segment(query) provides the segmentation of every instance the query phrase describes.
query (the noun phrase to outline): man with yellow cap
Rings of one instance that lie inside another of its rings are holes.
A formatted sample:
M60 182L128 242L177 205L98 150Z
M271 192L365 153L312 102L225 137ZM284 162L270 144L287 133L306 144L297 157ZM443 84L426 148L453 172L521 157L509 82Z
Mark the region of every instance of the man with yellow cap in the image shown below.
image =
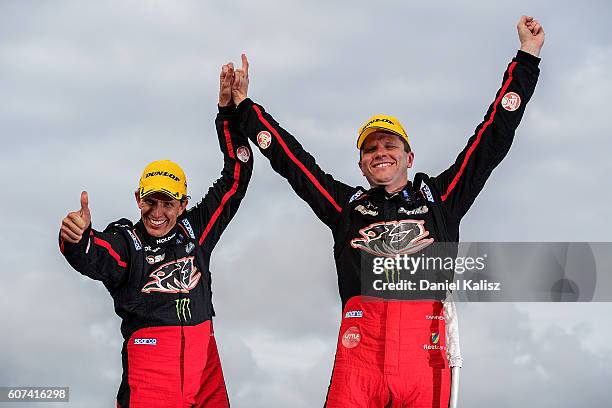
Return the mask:
M369 184L369 188L353 187L336 180L319 167L312 156L260 106L248 98L248 60L242 55L242 68L235 73L233 96L244 132L257 145L273 167L331 230L334 238L334 255L343 310L335 362L326 402L326 407L449 407L452 367L461 366L461 358L446 341L456 332L446 298L446 290L429 290L406 293L394 291L390 285L375 286L400 270L394 266L375 269L401 255L433 254L434 243L448 243L452 251L459 239L459 224L494 169L507 153L526 106L534 91L539 73L539 53L544 41L544 30L533 17L522 16L517 26L521 48L505 71L501 86L481 123L451 166L434 178L418 172L412 182L407 178L414 156L405 130L396 118L379 114L369 119L358 131L357 147L360 151L359 167ZM452 270L418 271L431 280L448 283L453 281ZM413 275L402 274L408 283Z
M248 141L238 128L236 110L231 99L231 86L233 79L233 65L223 66L220 79L219 113L216 119L216 126L224 163L220 178L215 182L201 202L187 210L188 198L187 178L180 166L169 160L153 161L143 170L135 196L142 217L134 226L127 218L112 223L102 232L92 228L87 192L81 192L81 210L71 212L63 219L60 234L60 248L69 263L79 272L103 283L113 298L116 312L122 319L121 329L124 340L122 354L123 376L117 397L117 407L228 407L229 403L212 326L213 308L209 266L211 253L222 233L235 214L244 195L252 172L252 156Z

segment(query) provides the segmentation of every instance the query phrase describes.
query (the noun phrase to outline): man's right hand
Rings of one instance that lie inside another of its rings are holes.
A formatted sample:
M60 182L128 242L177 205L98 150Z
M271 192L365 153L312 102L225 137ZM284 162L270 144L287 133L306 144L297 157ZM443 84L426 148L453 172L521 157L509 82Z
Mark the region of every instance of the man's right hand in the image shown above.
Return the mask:
M81 204L81 208L80 210L68 213L66 217L62 221L60 236L63 241L71 243L78 243L81 239L84 232L91 225L91 216L88 204L88 192L83 191L80 198Z
M242 101L248 97L248 92L249 78L248 74L249 64L246 56L247 55L243 54L241 55L242 65L241 69L236 69L234 73L234 80L232 88L232 98L235 105L238 106Z

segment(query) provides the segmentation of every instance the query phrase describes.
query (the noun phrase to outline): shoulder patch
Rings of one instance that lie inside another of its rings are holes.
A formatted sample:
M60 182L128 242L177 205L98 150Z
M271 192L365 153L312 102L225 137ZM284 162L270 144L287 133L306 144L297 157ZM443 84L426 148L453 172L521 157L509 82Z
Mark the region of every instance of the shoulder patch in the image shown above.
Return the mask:
M364 191L360 189L358 191L353 194L349 200L349 203L351 203L356 200L360 198L364 193Z
M425 195L428 201L433 203L434 202L434 198L432 193L428 185L424 183L422 183L421 186L420 191L422 191Z
M142 245L140 240L133 229L128 229L127 231L131 238L132 238L134 245L136 251L140 251L142 249Z
M192 227L189 222L187 218L183 218L181 221L181 222L185 228L186 231L189 235L191 239L195 239L195 235Z

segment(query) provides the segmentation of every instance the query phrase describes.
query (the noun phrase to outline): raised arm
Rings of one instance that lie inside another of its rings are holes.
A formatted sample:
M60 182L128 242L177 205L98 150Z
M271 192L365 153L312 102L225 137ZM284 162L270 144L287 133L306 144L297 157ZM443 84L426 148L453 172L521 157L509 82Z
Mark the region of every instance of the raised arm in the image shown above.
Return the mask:
M124 238L119 233L107 232L99 232L92 229L91 224L91 215L88 203L88 193L84 190L81 194L81 210L70 212L62 221L59 240L60 250L72 267L84 275L96 280L101 281L111 290L121 285L127 277L128 253Z
M544 41L544 32L540 24L531 17L522 16L517 26L521 48L504 73L501 87L498 91L483 120L478 126L465 147L450 167L432 180L449 212L458 219L464 216L494 169L508 153L516 130L521 120L526 106L534 91L539 74L539 53Z
M237 211L241 201L245 194L253 169L253 156L247 139L239 128L236 109L231 100L231 89L234 74L232 63L223 66L220 74L219 112L216 118L215 123L220 148L223 154L223 168L220 176L214 183L200 203L186 212L185 216L187 223L182 219L178 221L186 229L188 234L193 233L197 238L200 245L204 245L209 251L213 249L226 227ZM188 231L190 226L193 232Z
M284 129L259 105L247 98L249 77L248 76L248 60L243 53L242 58L242 69L236 70L232 96L237 108L242 128L249 139L258 146L263 155L269 160L273 169L288 181L293 189L313 210L320 220L332 228L336 225L343 207L349 200L355 189L336 180L320 168L313 157L305 150L295 138Z

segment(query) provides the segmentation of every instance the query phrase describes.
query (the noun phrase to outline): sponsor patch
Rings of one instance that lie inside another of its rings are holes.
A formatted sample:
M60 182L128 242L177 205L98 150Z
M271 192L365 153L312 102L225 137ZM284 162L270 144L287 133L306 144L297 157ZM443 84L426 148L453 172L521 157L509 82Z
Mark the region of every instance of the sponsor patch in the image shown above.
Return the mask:
M444 316L438 315L426 315L425 318L427 320L445 320Z
M370 206L369 203L366 203L366 206L360 204L354 209L364 215L376 216L378 215L378 211Z
M362 318L363 316L363 311L361 310L354 310L346 312L345 317L346 318Z
M428 207L426 206L421 206L419 207L411 210L407 210L403 207L398 208L398 213L402 213L408 215L415 215L424 214L428 212Z
M157 252L162 248L158 247L153 248L150 246L145 246L144 248L146 252L153 252L153 253Z
M425 195L428 201L433 203L434 201L433 195L430 189L427 185L423 183L421 190Z
M248 162L250 158L250 152L248 148L244 146L240 146L236 151L236 155L239 160L244 163Z
M133 344L136 345L147 345L156 346L157 342L157 339L153 338L135 338Z
M359 327L355 326L352 326L346 330L342 336L342 342L343 346L350 349L355 347L360 343L361 337Z
M185 248L186 253L188 254L195 248L195 244L194 244L190 242L190 243L187 244Z
M148 255L146 258L146 259L149 264L154 264L163 261L165 257L165 254L160 254L158 255Z
M271 134L267 131L262 131L258 133L257 138L257 142L260 148L262 149L266 149L270 146L272 139L272 138Z
M350 203L360 198L364 193L364 191L362 190L358 190L357 192L353 194L349 200L349 204Z
M185 228L191 239L195 239L195 235L191 225L190 224L187 218L184 218L181 222Z
M165 243L171 240L176 236L176 232L171 235L166 237L156 239L156 243L159 244Z
M502 99L501 104L504 109L508 111L514 111L518 109L520 107L521 103L521 99L519 95L517 93L513 92L507 92Z
M135 233L134 230L127 230L128 233L132 239L134 243L135 250L138 251L142 249L142 245L139 239Z

